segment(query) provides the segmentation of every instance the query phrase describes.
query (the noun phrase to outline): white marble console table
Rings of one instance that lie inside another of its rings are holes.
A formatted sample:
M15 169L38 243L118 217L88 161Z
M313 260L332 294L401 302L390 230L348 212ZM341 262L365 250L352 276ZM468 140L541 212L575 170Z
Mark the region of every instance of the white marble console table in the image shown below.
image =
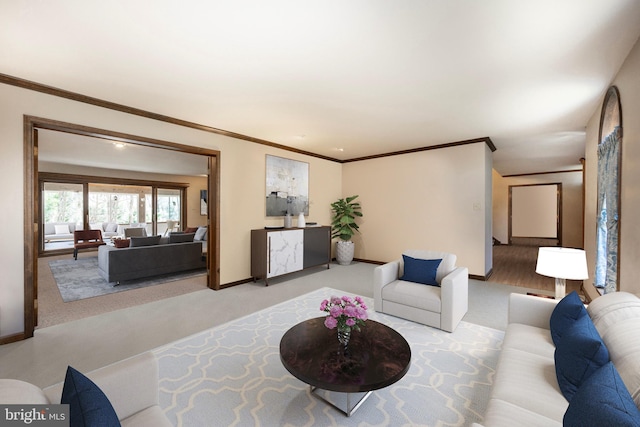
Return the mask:
M251 230L251 274L254 280L263 279L268 286L268 279L290 273L325 264L329 268L331 260L331 228L327 226L281 229L263 229Z

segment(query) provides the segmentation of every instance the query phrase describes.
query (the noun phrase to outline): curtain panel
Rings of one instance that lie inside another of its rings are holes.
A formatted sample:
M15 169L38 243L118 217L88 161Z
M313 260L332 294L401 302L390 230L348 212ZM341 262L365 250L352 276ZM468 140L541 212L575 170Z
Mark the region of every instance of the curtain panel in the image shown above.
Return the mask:
M612 133L608 135L598 148L598 200L596 272L596 286L604 288L606 293L617 291L617 275L619 214L618 210L619 202L619 187L621 131L620 127L616 127Z

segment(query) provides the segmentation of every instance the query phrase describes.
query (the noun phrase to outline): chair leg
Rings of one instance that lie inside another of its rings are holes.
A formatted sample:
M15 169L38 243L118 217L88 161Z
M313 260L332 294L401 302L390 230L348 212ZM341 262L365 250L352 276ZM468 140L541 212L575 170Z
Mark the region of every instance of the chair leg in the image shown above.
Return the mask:
M74 259L77 260L78 250L77 248L74 248Z

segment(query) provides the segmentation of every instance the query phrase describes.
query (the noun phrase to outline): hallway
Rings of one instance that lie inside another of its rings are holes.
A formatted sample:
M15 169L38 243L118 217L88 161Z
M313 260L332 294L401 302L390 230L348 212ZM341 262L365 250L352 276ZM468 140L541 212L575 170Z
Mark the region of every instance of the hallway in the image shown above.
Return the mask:
M514 244L510 245L497 245L493 246L493 272L487 280L491 282L506 284L523 287L538 289L545 294L554 295L555 291L555 279L550 277L540 275L535 272L537 259L538 249L541 246L557 246L557 240L553 239L519 239L513 238ZM581 281L566 280L567 294L574 290L582 296Z

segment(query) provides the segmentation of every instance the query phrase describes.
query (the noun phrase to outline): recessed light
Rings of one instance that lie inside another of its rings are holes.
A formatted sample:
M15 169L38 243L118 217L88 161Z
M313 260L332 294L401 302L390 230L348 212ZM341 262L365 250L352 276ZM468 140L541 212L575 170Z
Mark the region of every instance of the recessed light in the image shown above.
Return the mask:
M339 148L338 147L334 148L335 151L344 152L344 148Z
M121 142L114 142L113 144L116 148L120 149L125 148L125 144Z

